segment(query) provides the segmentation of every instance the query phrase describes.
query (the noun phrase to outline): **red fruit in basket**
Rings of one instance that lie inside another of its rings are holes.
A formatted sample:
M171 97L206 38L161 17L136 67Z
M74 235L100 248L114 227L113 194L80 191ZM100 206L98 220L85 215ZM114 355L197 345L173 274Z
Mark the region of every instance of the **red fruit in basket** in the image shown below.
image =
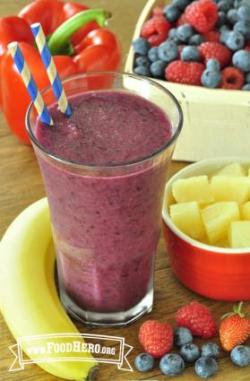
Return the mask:
M178 83L193 85L200 85L201 83L201 78L202 74L205 69L205 65L201 63L193 62L186 62L179 60L177 60L172 62L166 67L165 74L165 78L169 81L173 82Z
M250 41L247 41L244 48L245 50L250 51Z
M212 30L208 32L203 34L203 38L204 37L206 41L213 42L220 42L220 34L219 32L215 30Z
M179 18L177 21L177 26L183 25L188 23L187 19L185 15L185 13L183 13Z
M159 6L158 6L154 8L152 12L152 15L155 16L163 16L163 8Z
M199 51L204 60L207 61L210 59L216 59L219 61L221 68L222 68L229 64L231 60L232 54L232 53L227 47L220 43L216 42L203 42L199 47Z
M176 315L176 320L177 326L182 326L187 328L191 331L193 335L206 339L211 338L215 336L217 331L216 324L211 312L208 307L198 302L194 301L184 306L177 310Z
M222 75L221 88L226 89L238 90L241 89L244 84L244 75L242 71L234 67L231 67L229 66L222 70Z
M144 351L156 358L160 358L171 350L173 346L173 330L170 324L166 323L162 323L156 320L148 320L142 324L139 331L139 341L142 346Z
M250 320L245 317L241 310L243 302L241 302L238 306L234 306L233 312L225 315L220 325L219 332L220 339L223 349L227 351L231 351L235 346L242 344L247 340L250 334Z
M171 25L166 19L164 16L156 16L146 21L142 27L141 32L141 37L146 38L152 46L157 46L165 40L166 40L169 31L171 27Z
M198 32L202 33L206 33L213 29L218 19L218 9L216 3L212 0L199 0L191 3L186 9L184 14L188 23L192 25Z

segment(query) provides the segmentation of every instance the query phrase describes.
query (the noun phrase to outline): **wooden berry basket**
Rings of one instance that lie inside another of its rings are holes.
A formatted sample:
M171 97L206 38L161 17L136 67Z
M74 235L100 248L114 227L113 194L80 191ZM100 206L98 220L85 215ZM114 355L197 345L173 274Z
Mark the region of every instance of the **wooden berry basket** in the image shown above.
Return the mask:
M184 126L181 134L177 142L173 158L176 160L193 161L218 156L250 156L250 92L237 90L206 89L202 87L177 84L161 80L155 80L159 83L172 92L176 97L180 103L184 114ZM141 28L144 22L150 17L152 9L158 5L165 5L171 1L153 0L148 0L138 20L133 37L133 40L139 37ZM125 67L125 71L133 73L134 61L135 56L132 48L130 48Z

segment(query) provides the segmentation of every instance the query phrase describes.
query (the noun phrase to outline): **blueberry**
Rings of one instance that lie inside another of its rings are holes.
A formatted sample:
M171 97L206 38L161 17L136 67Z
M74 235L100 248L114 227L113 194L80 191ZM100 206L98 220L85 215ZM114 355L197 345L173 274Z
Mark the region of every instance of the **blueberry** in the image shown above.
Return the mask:
M159 365L161 372L165 375L172 375L172 376L181 374L184 371L185 365L184 361L180 355L176 354L165 354L161 359Z
M218 345L215 343L209 342L201 346L201 352L202 356L209 357L218 358L220 354L220 349Z
M147 57L145 56L138 56L137 58L136 56L135 62L136 66L149 66L150 63Z
M146 55L149 49L150 49L150 45L148 41L145 39L140 37L138 38L132 42L132 45L134 49L135 53L137 53L141 55Z
M250 21L250 5L243 5L239 7L237 12L238 14L239 19L244 20Z
M187 42L189 39L194 33L192 26L189 24L183 24L177 28L177 35L180 41L185 42Z
M216 59L209 59L206 64L206 68L210 70L216 71L220 71L220 64L218 60Z
M152 62L154 62L158 60L159 59L158 52L158 47L154 47L150 48L147 55L149 60Z
M244 35L239 32L234 30L234 31L229 32L227 36L226 42L225 42L227 47L234 51L236 51L244 47L245 41Z
M139 75L146 76L150 76L150 71L148 67L144 66L136 66L138 67L134 68L134 72Z
M230 24L233 25L238 21L238 14L236 9L230 9L227 13L227 19Z
M181 10L184 10L187 6L188 5L193 1L191 0L173 0L172 3Z
M150 65L150 71L153 77L158 78L164 78L165 70L166 66L166 62L159 60L154 62Z
M248 84L250 84L250 72L246 74L245 78L245 82Z
M219 86L221 79L221 74L220 72L216 70L207 69L202 73L201 80L202 85L208 88L216 88Z
M181 59L184 61L193 61L195 62L200 61L200 54L198 48L195 46L187 46L185 47L184 47L181 53Z
M167 20L172 23L172 22L176 22L179 17L180 17L181 13L181 11L177 6L173 5L167 5L169 6L165 6L163 12Z
M216 24L217 27L220 27L226 24L227 18L227 16L225 12L220 11L219 13L218 11L218 20Z
M183 346L184 345L192 342L193 341L193 337L191 332L188 328L184 327L179 327L175 329L174 334L174 339L175 345L179 346Z
M244 91L250 91L250 83L248 83L246 84L242 87L243 92Z
M180 42L178 37L177 34L177 28L171 28L168 35L168 39L172 40L173 41L177 44Z
M154 367L154 358L150 355L146 353L142 353L138 355L137 355L134 361L135 368L139 371L142 372L146 372L152 370Z
M230 354L231 360L234 364L240 367L244 367L250 365L250 348L249 346L239 345L232 350ZM247 88L246 90L248 90Z
M222 0L218 2L218 9L219 11L228 12L230 9L232 5L229 0Z
M249 72L250 70L250 52L249 52L245 50L240 50L236 52L235 52L232 59L233 65L239 69L245 72Z
M236 23L234 26L234 30L240 32L246 39L250 39L250 21L243 21L241 20L237 22Z
M218 370L218 365L215 359L211 357L207 357L201 356L195 363L195 371L198 376L202 378L207 378L212 376L216 374Z
M196 344L190 343L183 345L180 350L180 353L183 358L186 362L193 362L197 360L200 356L200 352L199 348Z
M221 29L220 32L220 43L221 41L224 45L225 44L228 38L230 31L226 26L224 27L219 28Z
M197 46L201 44L205 40L203 36L199 34L195 34L191 36L188 41L189 45L193 45Z
M159 59L166 62L170 62L178 58L179 53L178 52L178 48L176 44L172 41L171 40L167 40L167 41L159 45L158 49L158 53Z

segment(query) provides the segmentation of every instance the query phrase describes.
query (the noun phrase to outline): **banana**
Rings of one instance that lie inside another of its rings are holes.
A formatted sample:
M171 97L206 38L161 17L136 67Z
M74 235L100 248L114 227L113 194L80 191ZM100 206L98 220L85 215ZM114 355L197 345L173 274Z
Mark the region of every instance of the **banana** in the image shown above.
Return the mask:
M4 235L0 244L0 309L11 332L15 339L26 336L64 333L80 334L64 310L57 294L54 277L55 253L52 244L52 238L48 205L46 197L36 202L24 210L12 223ZM94 358L89 359L91 355L83 352L67 354L67 357L80 357L86 361L65 361L53 362L54 352L49 355L50 362L46 361L49 356L29 352L28 343L24 341L21 349L38 365L46 371L58 377L70 380L91 380L95 378L97 367ZM62 339L53 337L53 343L72 343L76 338L69 337ZM49 340L41 337L40 341L36 341L36 345L46 345ZM80 335L77 341L84 342Z

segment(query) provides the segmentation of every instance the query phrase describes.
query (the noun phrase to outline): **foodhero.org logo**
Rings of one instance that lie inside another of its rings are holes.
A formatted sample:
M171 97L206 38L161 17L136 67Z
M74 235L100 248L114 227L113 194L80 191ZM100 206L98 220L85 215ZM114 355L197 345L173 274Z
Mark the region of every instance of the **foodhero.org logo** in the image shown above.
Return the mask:
M125 343L125 338L114 336L78 333L76 334L64 333L60 334L56 334L40 335L19 337L16 344L9 347L15 358L9 370L12 372L24 369L25 365L42 362L71 361L91 361L101 363L116 364L119 370L133 371L133 370L127 358L128 354L132 351L133 347ZM24 350L29 357L24 354Z

